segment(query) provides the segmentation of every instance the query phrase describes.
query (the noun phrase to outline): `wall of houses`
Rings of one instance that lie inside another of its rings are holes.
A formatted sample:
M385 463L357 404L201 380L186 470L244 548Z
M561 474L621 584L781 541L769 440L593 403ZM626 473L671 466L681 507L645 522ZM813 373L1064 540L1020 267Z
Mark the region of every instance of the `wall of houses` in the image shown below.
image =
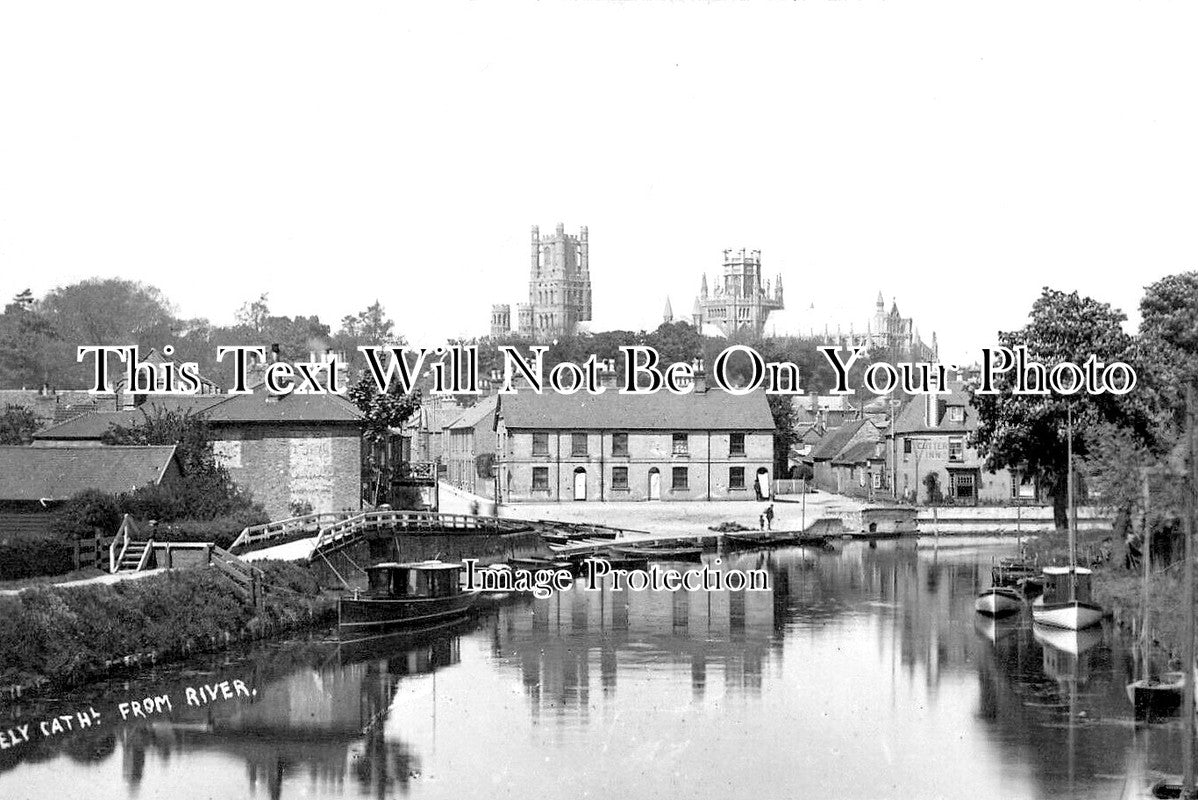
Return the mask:
M773 439L769 432L744 432L744 455L733 455L730 431L686 430L685 452L676 452L673 432L651 431L627 431L627 455L617 455L613 449L614 431L546 431L547 453L534 453L534 432L529 430L506 430L501 422L499 478L502 502L615 501L638 501L755 500L754 481L763 475L766 488L772 479ZM575 433L585 436L585 448L575 449Z
M491 415L474 427L454 428L446 429L447 440L446 456L448 467L448 479L451 484L468 492L490 498L494 497L494 478L480 476L478 469L479 456L495 453L495 434L493 430L494 417Z
M975 449L967 446L968 436L962 432L931 433L925 432L907 434L899 433L897 444L892 440L888 442L887 457L893 471L900 500L925 504L930 500L925 480L930 472L937 474L942 495L954 503L999 502L1010 500L1013 496L1011 472L1005 469L992 473L985 469L984 462ZM1030 491L1031 486L1024 486L1024 492Z
M223 425L213 428L215 453L228 469L233 481L252 492L255 500L262 503L273 520L291 516L293 507L309 503L313 512L330 512L361 508L361 436L355 424L335 425L324 423L318 427L297 425Z

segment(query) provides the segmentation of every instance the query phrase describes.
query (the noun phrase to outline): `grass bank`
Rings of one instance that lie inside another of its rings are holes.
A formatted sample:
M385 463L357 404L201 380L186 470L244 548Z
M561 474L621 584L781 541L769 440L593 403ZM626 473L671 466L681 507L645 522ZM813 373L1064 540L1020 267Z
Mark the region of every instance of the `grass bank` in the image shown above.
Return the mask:
M14 596L0 597L0 687L6 687L9 694L44 685L69 686L100 676L119 666L162 661L271 635L330 618L335 611L334 597L322 592L308 568L291 563L263 561L254 565L264 571L262 599L257 607L237 592L231 580L214 569L179 570L135 581L74 587L34 587Z

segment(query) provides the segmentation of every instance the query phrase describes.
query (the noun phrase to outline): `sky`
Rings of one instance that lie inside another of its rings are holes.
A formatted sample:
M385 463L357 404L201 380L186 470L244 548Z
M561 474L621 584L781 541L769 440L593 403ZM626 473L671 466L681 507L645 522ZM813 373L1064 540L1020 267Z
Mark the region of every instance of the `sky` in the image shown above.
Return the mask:
M486 334L491 304L526 302L530 227L589 227L596 329L657 327L667 295L677 315L689 313L703 272L718 273L724 249L760 249L766 274L783 274L788 310L832 306L861 310L851 323L864 324L879 290L929 337L937 331L942 358L969 360L1001 330L1020 327L1042 286L1079 291L1119 307L1133 316L1144 286L1163 275L1198 268L1194 222L1198 217L1197 49L1192 45L1198 6L1177 2L748 2L337 3L289 2L129 3L0 3L0 294L36 293L91 276L116 276L157 285L183 315L227 324L240 304L267 291L274 314L316 314L331 324L379 298L412 342Z

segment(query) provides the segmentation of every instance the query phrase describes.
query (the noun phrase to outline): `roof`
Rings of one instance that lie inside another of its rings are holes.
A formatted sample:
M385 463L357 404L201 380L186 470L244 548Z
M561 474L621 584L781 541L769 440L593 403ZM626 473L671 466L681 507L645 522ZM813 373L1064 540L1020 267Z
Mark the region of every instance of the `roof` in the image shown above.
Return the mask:
M203 418L211 424L260 423L304 423L337 422L356 423L361 420L363 415L353 403L336 394L325 394L296 393L276 396L257 390L251 394L219 396L220 401L203 412Z
M870 460L884 458L877 454L877 441L863 441L850 446L831 459L832 464L858 465Z
M1057 566L1047 566L1042 569L1043 574L1048 575L1068 575L1071 571L1079 575L1087 575L1091 574L1091 570L1087 568L1081 567Z
M474 427L495 413L498 403L498 395L491 395L481 400L473 406L468 408L454 421L445 427L451 429L462 429Z
M223 395L197 395L193 396L170 396L149 398L145 404L136 408L119 411L91 411L47 428L34 435L34 439L40 441L99 440L115 425L128 427L140 424L152 409L196 414L228 398Z
M902 406L896 415L894 430L895 434L912 433L964 433L974 431L977 426L977 412L970 402L970 396L964 383L950 383L950 394L932 396L937 402L937 424L928 426L925 416L925 406L929 396L916 396ZM951 406L959 406L964 408L964 417L962 422L954 422L949 419L947 409Z
M112 494L124 493L147 484L158 484L177 453L175 446L36 447L0 446L0 500L36 501L65 499L83 490L94 489Z
M509 429L709 430L774 431L774 422L764 392L738 396L718 389L681 395L663 391L647 394L622 394L610 389L602 394L594 395L582 392L570 395L547 392L540 394L522 392L500 396L497 415Z
M838 455L865 424L873 424L868 420L853 420L835 428L829 428L822 438L815 445L809 457L813 460L829 460Z

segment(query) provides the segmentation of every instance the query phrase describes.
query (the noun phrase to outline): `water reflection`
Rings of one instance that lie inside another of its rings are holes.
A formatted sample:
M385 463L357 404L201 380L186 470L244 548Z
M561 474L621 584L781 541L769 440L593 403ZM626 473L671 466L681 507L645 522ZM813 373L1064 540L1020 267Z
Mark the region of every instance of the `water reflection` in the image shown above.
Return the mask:
M432 797L549 795L577 785L635 797L728 795L862 797L956 797L976 791L1003 797L1135 796L1179 762L1179 723L1136 727L1124 691L1132 661L1126 644L1100 629L1074 634L1034 628L1027 618L985 619L973 613L973 597L988 581L990 560L1006 543L967 547L925 546L907 542L845 544L833 553L797 549L728 556L718 566L767 570L772 590L759 593L702 592L568 591L545 600L515 599L457 627L339 647L332 633L277 643L8 708L1 727L93 705L105 716L101 727L0 752L0 797ZM256 696L194 708L181 704L184 687L223 680L245 680ZM174 712L156 719L118 722L117 701L165 693L176 698Z

